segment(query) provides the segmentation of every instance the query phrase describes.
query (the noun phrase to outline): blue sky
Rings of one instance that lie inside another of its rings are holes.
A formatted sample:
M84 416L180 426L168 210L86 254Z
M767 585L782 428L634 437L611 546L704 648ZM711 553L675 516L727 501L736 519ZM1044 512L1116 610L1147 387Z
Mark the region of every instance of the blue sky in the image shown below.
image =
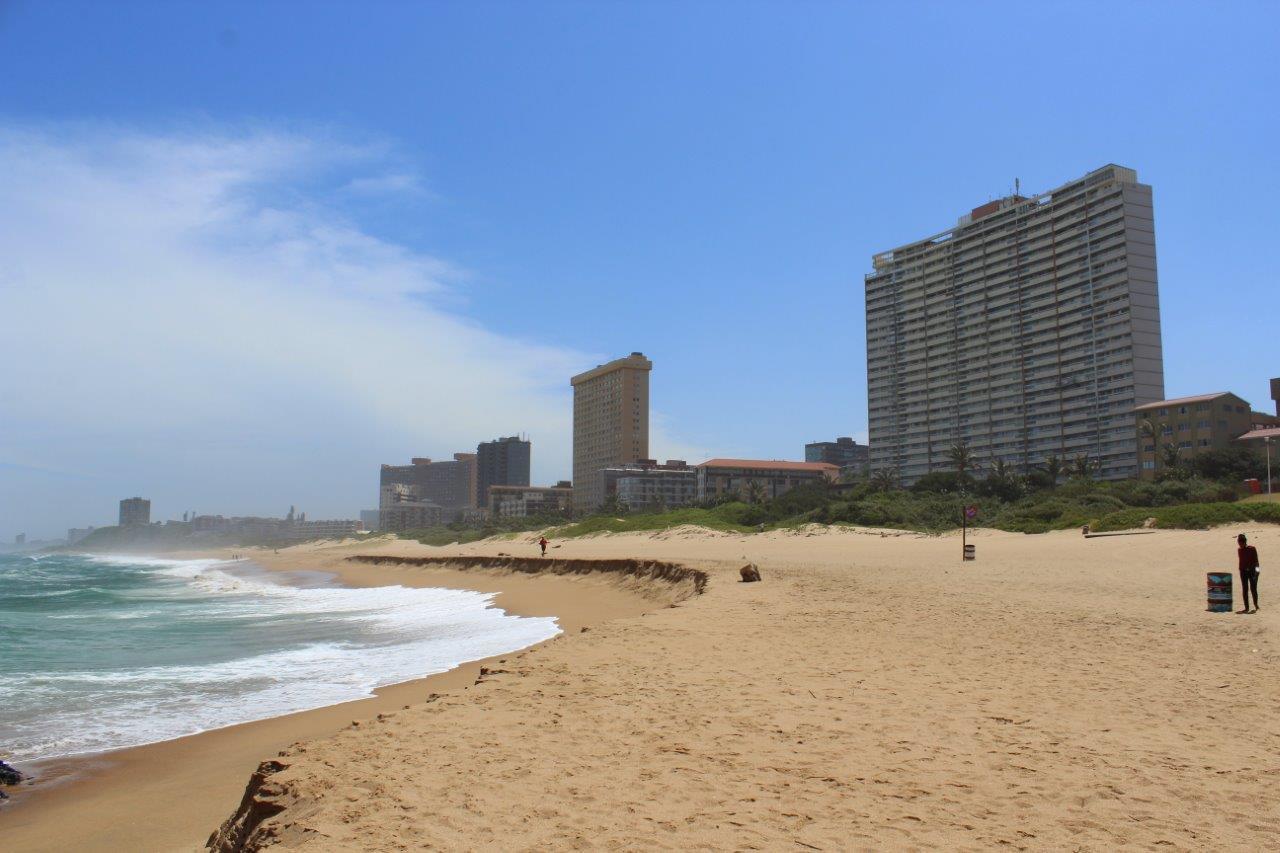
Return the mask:
M279 514L294 503L316 516L348 516L376 501L376 463L419 454L441 457L486 438L523 430L534 439L535 481L568 476L568 373L637 349L654 358L655 454L800 457L804 441L866 432L862 282L871 254L952 226L957 216L1013 187L1042 192L1110 161L1133 167L1154 189L1168 395L1232 389L1263 408L1280 361L1258 354L1277 318L1275 254L1280 145L1280 8L1272 3L837 4L833 3L0 3L0 227L11 225L0 268L0 356L19 367L0 382L0 537L110 522L118 496L151 494L162 517L198 511Z

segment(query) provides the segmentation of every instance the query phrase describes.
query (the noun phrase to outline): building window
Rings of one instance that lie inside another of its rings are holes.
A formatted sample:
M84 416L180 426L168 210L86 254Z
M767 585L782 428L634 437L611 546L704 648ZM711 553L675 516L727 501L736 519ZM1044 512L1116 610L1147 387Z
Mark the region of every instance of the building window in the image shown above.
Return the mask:
M1155 464L1153 460L1143 460L1142 466L1145 470L1149 470L1154 469Z

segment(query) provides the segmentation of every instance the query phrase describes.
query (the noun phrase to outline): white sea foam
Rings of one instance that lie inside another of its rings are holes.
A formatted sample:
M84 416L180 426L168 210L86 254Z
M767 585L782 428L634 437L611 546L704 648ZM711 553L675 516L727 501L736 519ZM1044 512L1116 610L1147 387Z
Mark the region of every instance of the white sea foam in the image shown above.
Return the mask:
M143 744L369 696L376 688L444 671L468 661L521 649L559 633L554 619L513 617L491 606L492 595L447 589L292 587L237 573L228 561L95 557L94 562L154 568L157 578L186 581L176 586L185 597L168 611L152 604L102 616L125 629L146 619L177 619L174 630L222 631L227 651L200 649L212 658L124 668L67 669L0 679L0 694L29 697L45 706L39 716L0 725L9 753L19 760L68 755ZM248 624L257 639L251 649L237 648L238 624ZM48 618L69 618L78 614L62 614Z

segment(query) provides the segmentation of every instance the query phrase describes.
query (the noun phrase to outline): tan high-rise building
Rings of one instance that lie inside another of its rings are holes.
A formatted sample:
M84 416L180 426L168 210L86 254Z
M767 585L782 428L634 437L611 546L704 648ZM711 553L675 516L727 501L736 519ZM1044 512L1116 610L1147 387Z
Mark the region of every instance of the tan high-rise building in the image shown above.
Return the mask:
M613 361L573 377L571 383L574 389L573 481L575 509L591 511L605 501L603 469L649 458L649 374L653 364L642 353L633 352L630 356Z

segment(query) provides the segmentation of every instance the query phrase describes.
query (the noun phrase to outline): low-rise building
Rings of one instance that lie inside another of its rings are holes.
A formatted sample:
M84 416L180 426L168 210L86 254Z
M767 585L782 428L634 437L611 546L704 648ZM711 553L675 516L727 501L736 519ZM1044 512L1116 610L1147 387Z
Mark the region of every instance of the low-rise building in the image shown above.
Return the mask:
M417 487L419 497L443 508L450 521L454 520L463 509L476 506L477 476L476 453L455 453L452 460L435 461L425 457L411 458L411 464L403 466L382 465L380 471L380 487L391 485L405 485Z
M620 505L634 511L660 511L689 505L696 501L697 489L697 471L683 460L667 460L663 465L652 459L643 459L636 462L610 467L602 471L606 500L613 496Z
M70 546L74 545L86 538L95 528L92 526L85 528L69 528L67 534L67 544Z
M421 486L401 483L384 484L380 490L378 530L386 532L399 532L437 526L453 520L459 510L445 508L423 496Z
M841 476L855 476L869 473L870 459L870 448L866 445L859 445L852 437L838 437L834 442L828 441L812 442L805 445L805 462L823 462L837 465L841 470Z
M697 501L702 502L730 495L745 500L762 500L773 499L799 486L822 482L833 482L839 475L840 468L832 463L770 460L729 459L717 458L697 465Z
M323 538L339 539L359 535L364 529L361 521L353 519L339 519L333 520L298 521L291 524L286 537L299 540Z
M570 481L561 481L553 487L493 485L489 490L489 514L491 519L506 518L520 518L546 516L568 516L573 510L573 490Z
M1137 437L1137 466L1140 478L1151 479L1165 467L1166 446L1176 448L1180 462L1206 450L1227 448L1245 433L1273 425L1280 420L1265 413L1253 411L1248 401L1230 392L1215 392L1208 394L1159 401L1139 406L1133 410Z

